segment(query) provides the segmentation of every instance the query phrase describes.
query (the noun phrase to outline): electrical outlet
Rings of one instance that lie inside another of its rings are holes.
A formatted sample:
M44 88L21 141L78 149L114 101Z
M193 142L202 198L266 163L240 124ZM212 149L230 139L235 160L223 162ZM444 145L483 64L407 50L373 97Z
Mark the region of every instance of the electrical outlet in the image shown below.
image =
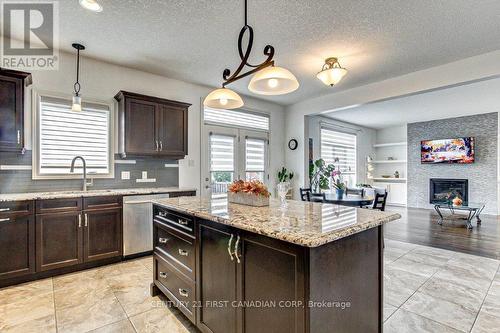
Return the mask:
M147 179L148 177L148 172L146 171L142 171L142 179Z
M130 171L122 171L121 174L121 179L124 180L129 180L130 178Z

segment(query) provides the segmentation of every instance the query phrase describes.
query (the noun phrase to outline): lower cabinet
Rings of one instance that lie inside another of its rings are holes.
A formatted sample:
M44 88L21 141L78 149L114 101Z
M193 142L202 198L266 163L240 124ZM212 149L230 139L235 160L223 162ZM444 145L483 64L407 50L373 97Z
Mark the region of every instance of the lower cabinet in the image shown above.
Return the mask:
M122 208L112 208L110 209L106 209L90 211L84 211L84 261L87 262L99 260L123 255L122 254Z
M216 333L224 333L243 332L248 333L271 332L276 333L303 332L305 325L304 298L304 257L301 248L272 239L206 221L200 221L198 226L199 248L199 315L198 326L203 332Z
M82 219L81 212L75 211L76 212L53 213L38 215L36 217L37 271L45 271L75 265L83 262L83 238Z
M4 279L13 278L30 274L35 273L35 223L33 215L16 216L15 214L0 215L0 279Z

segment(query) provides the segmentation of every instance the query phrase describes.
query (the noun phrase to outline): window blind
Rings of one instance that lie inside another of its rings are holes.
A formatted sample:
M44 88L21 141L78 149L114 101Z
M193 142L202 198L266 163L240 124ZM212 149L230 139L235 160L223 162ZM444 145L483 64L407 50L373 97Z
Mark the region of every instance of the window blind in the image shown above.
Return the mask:
M82 112L71 111L71 102L60 99L42 97L39 112L39 136L38 171L40 175L70 175L70 167L72 159L76 156L81 156L85 158L87 167L87 172L99 174L110 174L110 111L108 106L92 104L83 105ZM83 173L83 168L80 160L75 165L75 173Z
M234 172L234 142L235 138L231 136L219 135L214 134L210 136L210 171L229 171Z
M207 123L238 127L255 129L269 131L269 117L265 115L247 112L242 110L228 110L218 109L204 108L204 121Z
M246 171L253 171L264 172L265 168L265 148L266 142L264 139L260 139L246 138Z
M355 183L356 167L356 135L340 132L325 128L321 128L321 158L324 159L327 164L333 164L339 167L340 171L347 176L351 176L353 184ZM338 162L334 161L338 157Z

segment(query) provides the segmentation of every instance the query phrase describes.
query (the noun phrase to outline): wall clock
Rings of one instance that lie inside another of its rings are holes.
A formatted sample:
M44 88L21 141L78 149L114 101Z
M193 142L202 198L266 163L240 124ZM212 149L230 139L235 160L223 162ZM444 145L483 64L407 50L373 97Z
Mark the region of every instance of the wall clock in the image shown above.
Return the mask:
M298 143L296 139L292 139L288 142L288 146L290 150L296 150L298 145Z

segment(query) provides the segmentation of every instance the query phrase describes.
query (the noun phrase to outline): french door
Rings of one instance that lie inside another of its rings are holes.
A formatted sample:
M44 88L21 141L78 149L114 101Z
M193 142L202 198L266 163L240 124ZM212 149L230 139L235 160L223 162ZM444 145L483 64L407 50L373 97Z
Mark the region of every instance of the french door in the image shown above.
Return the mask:
M268 153L268 133L266 132L248 130L219 126L206 125L204 128L202 147L202 182L201 186L203 195L223 194L227 192L227 188L229 184L238 179L249 180L259 180L265 183L268 181L268 166L269 162Z

